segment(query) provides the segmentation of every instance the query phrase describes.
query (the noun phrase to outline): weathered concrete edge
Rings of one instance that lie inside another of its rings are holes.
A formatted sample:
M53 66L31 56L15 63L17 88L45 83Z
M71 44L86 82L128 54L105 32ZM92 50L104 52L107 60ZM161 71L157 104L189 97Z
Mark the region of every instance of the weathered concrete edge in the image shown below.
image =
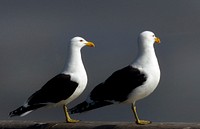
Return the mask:
M147 125L136 125L135 123L127 122L89 122L85 121L85 122L74 123L56 122L57 121L52 122L48 122L30 121L25 121L7 120L1 120L0 123L0 129L200 129L200 123L192 123L168 122L164 122L154 123Z

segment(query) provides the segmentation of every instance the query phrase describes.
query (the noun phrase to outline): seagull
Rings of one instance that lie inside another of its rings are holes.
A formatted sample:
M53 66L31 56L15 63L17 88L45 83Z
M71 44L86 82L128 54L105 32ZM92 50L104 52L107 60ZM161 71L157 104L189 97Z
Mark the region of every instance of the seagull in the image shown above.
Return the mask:
M154 91L158 84L160 79L160 70L154 48L154 43L160 43L160 38L156 37L154 33L150 31L145 31L141 33L140 34L138 38L138 47L139 49L138 54L135 60L129 65L121 69L116 71L109 77L103 82L98 85L93 89L89 95L86 100L72 108L68 111L72 114L76 113L80 113L98 108L109 105L117 103L124 103L131 104L132 106L132 110L136 120L136 124L140 124L142 125L149 124L152 122L145 120L140 120L137 114L136 107L136 101L137 101L148 96L149 95Z
M37 109L44 107L48 107L63 106L64 111L66 119L66 122L71 123L75 123L79 121L80 120L75 120L71 119L68 112L67 105L69 103L75 99L83 92L86 87L88 79L87 80L87 75L82 61L81 52L81 48L85 46L92 47L96 46L91 42L87 41L81 37L75 37L73 38L72 38L68 48L69 48L69 57L66 63L66 65L63 72L62 72L51 79L39 90L32 94L24 104L15 110L9 113L10 118L11 117L16 116L24 116Z

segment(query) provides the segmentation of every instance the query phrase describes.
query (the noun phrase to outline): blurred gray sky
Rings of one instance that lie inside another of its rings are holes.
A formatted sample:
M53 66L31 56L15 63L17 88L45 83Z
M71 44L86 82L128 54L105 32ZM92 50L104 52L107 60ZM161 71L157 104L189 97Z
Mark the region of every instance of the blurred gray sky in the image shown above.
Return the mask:
M95 42L96 48L83 48L82 53L85 66L87 70L89 80L87 88L83 94L75 101L70 104L70 107L78 103L85 98L88 93L99 83L103 81L115 71L129 64L135 58L137 51L137 45L136 41L139 33L145 30L151 30L161 39L162 43L155 46L156 52L161 68L161 80L159 86L152 95L142 100L137 102L138 114L142 118L154 121L172 121L195 122L200 121L200 93L200 79L199 75L200 69L200 32L199 28L200 24L200 0L128 0L124 1L120 0L24 0L0 0L0 100L0 119L8 119L8 113L19 106L33 93L41 87L51 78L62 71L65 63L66 53L66 45L73 36L83 36L86 40ZM134 117L131 111L130 105L113 105L82 114L72 115L73 118L84 120L115 121L133 121ZM61 107L56 108L42 109L36 111L22 118L16 117L11 119L28 120L51 120L64 121L64 115Z

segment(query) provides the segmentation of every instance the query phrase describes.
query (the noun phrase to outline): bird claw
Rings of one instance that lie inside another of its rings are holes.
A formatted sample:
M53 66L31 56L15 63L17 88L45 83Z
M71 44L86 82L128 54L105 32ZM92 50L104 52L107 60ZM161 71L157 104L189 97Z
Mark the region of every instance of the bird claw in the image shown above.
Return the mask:
M65 121L68 123L76 123L81 121L79 120L69 119Z
M136 124L143 125L151 124L152 122L151 121L143 120L138 120L137 119Z

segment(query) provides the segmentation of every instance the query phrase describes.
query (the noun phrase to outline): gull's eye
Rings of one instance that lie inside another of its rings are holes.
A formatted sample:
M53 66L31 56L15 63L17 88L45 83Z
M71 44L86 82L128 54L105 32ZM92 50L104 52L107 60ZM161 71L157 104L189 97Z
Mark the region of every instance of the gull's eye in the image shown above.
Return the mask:
M155 37L155 35L152 36Z
M80 40L80 42L83 42L83 40Z

